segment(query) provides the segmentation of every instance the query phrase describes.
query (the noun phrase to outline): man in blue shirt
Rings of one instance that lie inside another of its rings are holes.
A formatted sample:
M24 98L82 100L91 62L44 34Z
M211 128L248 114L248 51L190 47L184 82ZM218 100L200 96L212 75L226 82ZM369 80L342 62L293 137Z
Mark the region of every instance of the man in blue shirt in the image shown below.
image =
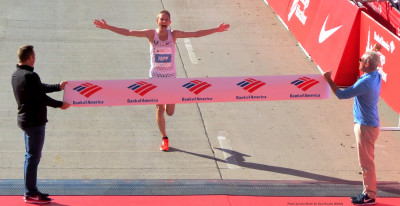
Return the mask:
M381 76L377 70L380 63L380 57L377 52L371 51L367 51L360 59L359 69L363 72L363 74L354 85L343 90L336 85L331 78L331 71L325 72L324 77L328 82L332 90L339 99L345 99L354 98L353 112L354 120L354 130L357 143L357 146L359 161L363 174L363 183L364 189L362 194L351 198L353 204L375 204L376 192L377 194L376 177L374 159L374 146L380 130L378 111L377 105L379 98L381 87Z

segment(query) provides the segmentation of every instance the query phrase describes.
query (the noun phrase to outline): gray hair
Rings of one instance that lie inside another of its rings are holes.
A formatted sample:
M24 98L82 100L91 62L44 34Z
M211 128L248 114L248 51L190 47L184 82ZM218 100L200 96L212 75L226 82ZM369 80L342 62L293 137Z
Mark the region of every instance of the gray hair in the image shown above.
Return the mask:
M378 53L374 51L369 51L364 54L366 56L365 61L365 62L370 64L372 66L370 67L376 70L380 63L380 57Z

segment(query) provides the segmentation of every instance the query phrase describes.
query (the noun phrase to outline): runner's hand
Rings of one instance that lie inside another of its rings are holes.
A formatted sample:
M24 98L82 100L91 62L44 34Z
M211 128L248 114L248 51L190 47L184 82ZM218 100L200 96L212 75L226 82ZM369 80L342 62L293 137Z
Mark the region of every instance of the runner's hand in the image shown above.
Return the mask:
M101 21L96 19L95 21L94 19L94 23L96 27L103 29L107 29L109 26L104 19L101 19Z
M228 30L230 26L229 24L221 23L219 27L218 28L218 32L223 32Z

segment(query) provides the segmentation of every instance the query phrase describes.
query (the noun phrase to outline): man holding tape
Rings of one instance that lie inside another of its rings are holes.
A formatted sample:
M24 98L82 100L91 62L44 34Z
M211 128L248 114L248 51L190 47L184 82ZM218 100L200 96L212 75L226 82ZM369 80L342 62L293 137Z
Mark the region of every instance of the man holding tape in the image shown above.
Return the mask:
M24 137L26 153L25 153L24 176L24 200L28 203L47 203L51 201L48 194L41 193L36 186L37 182L37 176L38 166L41 158L43 145L45 140L45 126L47 122L47 105L56 108L67 109L70 105L64 102L55 100L45 94L48 93L63 90L66 83L65 81L58 84L53 84L51 85L42 83L38 74L34 72L34 65L36 60L36 56L34 51L34 47L30 45L20 46L17 54L19 59L16 70L12 76L12 85L16 101L18 105L18 126L22 129Z
M177 38L181 38L200 37L219 32L227 31L230 25L222 23L219 27L205 30L201 30L193 32L188 32L176 30L170 30L169 27L171 23L171 18L170 14L167 10L163 10L158 15L156 20L158 27L157 29L134 30L130 30L122 28L118 28L107 24L105 20L95 20L94 23L97 28L106 29L121 35L139 37L146 37L150 44L150 56L151 54L150 63L151 65L149 75L150 78L176 78L175 55L175 45ZM166 127L164 115L165 111L170 116L174 115L175 108L175 104L159 104L155 106L157 107L156 119L162 138L162 142L160 150L165 151L169 150L169 144L166 132Z
M377 192L376 174L375 169L374 158L375 142L378 137L380 126L377 103L378 104L381 87L381 76L377 70L380 63L380 58L377 52L373 51L368 51L359 59L359 68L364 74L359 78L355 84L348 88L343 90L336 85L331 78L331 71L325 72L324 76L333 91L339 99L345 99L354 98L353 112L354 118L354 130L356 139L359 162L362 169L364 191L359 195L351 198L352 203L357 205L366 204L375 204L375 200Z

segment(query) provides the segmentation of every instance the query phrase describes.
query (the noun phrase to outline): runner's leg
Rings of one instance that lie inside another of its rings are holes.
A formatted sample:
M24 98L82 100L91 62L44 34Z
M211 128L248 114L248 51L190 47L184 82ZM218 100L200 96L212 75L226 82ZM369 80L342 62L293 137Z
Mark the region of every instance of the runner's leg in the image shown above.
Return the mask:
M166 107L166 112L168 116L172 116L174 114L175 110L175 104L167 104Z
M157 104L156 107L157 108L156 119L159 128L160 134L161 132L162 137L167 137L166 131L165 116L164 118L165 109L165 105L163 104Z

